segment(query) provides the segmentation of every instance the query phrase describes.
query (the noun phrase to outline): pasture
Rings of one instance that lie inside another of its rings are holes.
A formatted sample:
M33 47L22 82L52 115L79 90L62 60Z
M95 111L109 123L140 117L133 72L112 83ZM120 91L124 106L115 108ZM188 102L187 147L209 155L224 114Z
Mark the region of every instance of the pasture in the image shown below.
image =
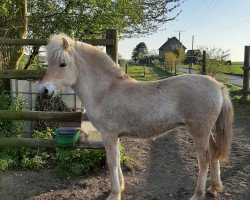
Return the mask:
M192 138L187 134L182 134L187 131L182 128L178 128L161 137L152 139L140 140L125 138L122 141L127 153L133 160L123 166L124 175L126 183L126 188L123 194L123 200L160 200L165 199L169 200L188 199L192 196L196 178L196 172L198 168L196 161L196 157ZM17 199L34 199L38 200L49 199L64 199L81 199L100 200L104 199L108 196L109 180L106 169L101 169L91 176L84 176L80 178L73 179L69 177L62 179L57 178L52 174L52 170L48 169L40 172L26 171L16 171L0 173L0 199L6 200ZM250 195L249 187L250 167L249 144L250 138L249 133L250 127L249 123L250 107L249 103L242 106L238 103L239 93L239 88L230 86L232 96L236 112L236 116L234 128L234 135L231 155L228 163L222 164L222 179L225 188L221 195L221 199L233 199L242 200L249 199ZM170 75L160 69L146 67L146 76L144 77L143 67L139 66L132 66L127 69L129 75L139 80L155 80L170 76ZM210 200L210 197L205 198Z
M238 76L242 76L243 74L243 72L242 68L244 64L243 62L232 62L232 64L227 66L224 68L223 69L222 73L234 75ZM194 64L192 68L193 69L200 71L201 69L201 65ZM189 65L182 65L181 67L185 68L189 68Z

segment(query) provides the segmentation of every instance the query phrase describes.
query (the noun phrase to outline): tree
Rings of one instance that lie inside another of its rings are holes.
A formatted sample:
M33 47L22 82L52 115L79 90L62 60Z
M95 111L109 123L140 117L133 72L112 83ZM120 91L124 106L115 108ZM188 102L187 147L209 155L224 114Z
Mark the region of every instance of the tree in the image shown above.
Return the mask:
M206 74L216 78L220 80L223 80L227 77L223 74L226 72L230 72L230 68L229 67L226 63L226 61L228 61L230 54L230 50L222 50L224 49L214 47L212 48L205 47L203 46L204 47L199 47L199 48L201 52L204 50L206 51Z
M2 0L0 10L0 38L5 38L5 37L25 39L27 36L28 25L27 10L27 0L17 0L13 1L9 0ZM24 53L25 48L22 46L10 46L12 47L0 46L0 69L7 68L14 69L18 69L19 64ZM5 79L1 81L1 89L9 91L10 89L10 82Z
M148 50L146 44L143 42L141 42L133 49L132 54L132 60L136 63L138 61L142 62L140 63L144 62L145 59L148 54Z
M0 23L1 30L0 33L0 37L7 37L25 39L27 36L28 23L27 12L27 0L19 0L13 1L7 0L3 0L1 9L0 10L0 16L1 14ZM7 64L8 68L17 69L20 61L24 52L24 47L22 46L14 46L6 48L7 47L1 47L0 52L1 50L0 57L2 58L6 61L1 63L0 68L6 67Z
M43 28L47 32L51 33L56 32L63 32L74 36L78 39L100 35L103 29L114 29L118 30L122 37L133 37L151 34L158 30L158 28L168 21L174 20L182 12L177 10L180 5L181 0L136 0L132 1L128 0L106 0L100 1L90 0L86 1L82 0L52 0L48 2L47 0L32 0L29 5L30 11L30 25L32 30L36 27Z
M63 32L80 40L84 38L98 38L103 37L103 29L115 29L119 31L121 38L128 37L132 37L146 35L154 33L161 26L168 21L174 20L181 12L177 10L180 4L181 0L137 0L133 1L127 0L105 0L101 1L89 0L86 1L82 0L34 0L30 1L26 0L1 0L1 5L0 12L1 16L0 21L0 37L20 38L20 34L16 31L25 20L29 19L28 30L28 38L47 38L52 34ZM19 5L25 1L29 9L24 16L27 17L19 17L18 12L20 12ZM37 47L34 47L31 51L35 56L38 52ZM15 58L10 60L15 62ZM8 66L8 62L4 64Z
M149 65L152 65L153 64L157 66L158 63L159 65L159 57L157 51L155 49L151 49L148 54L148 57Z
M173 50L175 51L173 52L176 56L176 63L177 65L182 64L185 58L185 50L182 48L178 48Z
M175 71L175 75L176 73L176 72L178 65L181 65L185 59L185 52L184 48L177 48L176 49L175 48L173 52L176 56L176 59L174 63Z
M177 59L176 54L172 52L166 52L164 55L164 66L166 70L171 71L172 74L173 65L174 66Z

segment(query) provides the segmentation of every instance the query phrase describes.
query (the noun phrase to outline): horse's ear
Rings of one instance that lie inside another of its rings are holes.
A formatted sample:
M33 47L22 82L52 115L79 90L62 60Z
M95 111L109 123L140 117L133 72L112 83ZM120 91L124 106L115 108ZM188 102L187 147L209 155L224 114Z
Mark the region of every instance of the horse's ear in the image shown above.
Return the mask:
M68 39L62 38L63 42L63 48L64 50L68 50L70 46L68 41L66 40Z

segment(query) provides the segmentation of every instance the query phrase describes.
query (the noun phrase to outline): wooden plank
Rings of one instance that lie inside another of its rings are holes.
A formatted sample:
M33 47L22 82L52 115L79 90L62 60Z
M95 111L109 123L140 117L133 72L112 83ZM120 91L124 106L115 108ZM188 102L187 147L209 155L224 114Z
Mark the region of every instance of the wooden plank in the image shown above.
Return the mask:
M39 46L43 46L47 45L48 41L48 39L19 39L3 38L5 39L0 39L0 45L9 45L7 46L16 45L24 45ZM114 45L114 39L85 39L81 41L83 42L94 45L99 46L110 46Z
M29 79L36 80L41 80L44 76L46 72L46 70L0 70L0 79L12 79L25 80Z
M17 120L32 121L43 120L48 121L53 120L58 121L69 122L73 122L88 121L88 118L86 113L78 112L57 112L37 111L14 111L4 110L0 110L0 119L5 120Z
M250 66L250 46L245 46L244 59L244 64L243 71L244 69L243 76L243 97L242 95L243 101L247 101L248 94L249 88L249 80L250 76L249 72Z
M106 38L108 39L112 39L114 41L113 45L107 45L106 48L106 52L113 60L117 65L118 63L118 33L117 31L112 29L113 30L107 30L106 33Z
M57 147L58 147L58 145L55 140L56 139L45 139L27 138L0 138L0 146L11 147L23 147L38 148L42 148L53 149ZM102 142L100 141L82 141L77 144L76 145L77 148L84 149L102 149L104 148Z
M201 71L203 75L206 75L206 52L207 51L203 50L202 63L202 71Z
M16 45L24 45L41 46L46 45L48 40L46 39L19 39L3 38L5 39L0 39L0 45L9 45L7 46Z

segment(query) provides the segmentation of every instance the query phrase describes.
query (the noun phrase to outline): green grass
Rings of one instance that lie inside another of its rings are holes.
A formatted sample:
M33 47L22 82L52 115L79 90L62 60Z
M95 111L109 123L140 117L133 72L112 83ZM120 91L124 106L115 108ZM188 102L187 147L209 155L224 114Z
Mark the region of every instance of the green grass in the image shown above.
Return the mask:
M158 67L150 67L146 66L145 69L145 77L144 74L144 67L142 66L129 66L128 69L128 75L137 80L144 81L152 81L161 79L166 78L172 76L169 72L167 72L164 70Z
M231 66L228 66L229 70L228 72L224 72L226 73L234 75L241 75L243 74L243 70L242 69L243 63L241 62L233 62Z
M242 99L242 93L241 88L238 87L228 83L224 83L229 89L230 92L230 96L232 100L234 106L235 114L236 118L248 122L250 121L250 95L248 95L248 98L246 102L243 102Z
M232 65L228 65L223 72L223 73L228 74L236 75L238 76L242 76L243 72L242 68L243 64L243 62L232 62ZM200 71L201 70L201 66L196 64L194 64L192 68L192 69ZM189 68L189 65L182 65L181 67L185 68Z

